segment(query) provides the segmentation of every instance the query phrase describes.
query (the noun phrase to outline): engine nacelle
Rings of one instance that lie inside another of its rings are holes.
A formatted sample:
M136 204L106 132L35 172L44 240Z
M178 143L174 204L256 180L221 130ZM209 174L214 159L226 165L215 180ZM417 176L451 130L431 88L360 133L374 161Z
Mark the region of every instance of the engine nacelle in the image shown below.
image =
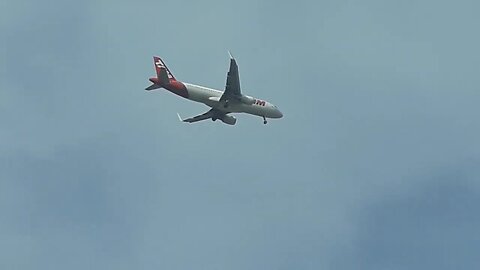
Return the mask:
M232 116L226 115L219 119L222 121L222 122L230 125L235 125L236 123L236 118Z
M252 97L244 95L243 94L240 98L240 101L245 104L250 105L254 104L256 101L256 99Z

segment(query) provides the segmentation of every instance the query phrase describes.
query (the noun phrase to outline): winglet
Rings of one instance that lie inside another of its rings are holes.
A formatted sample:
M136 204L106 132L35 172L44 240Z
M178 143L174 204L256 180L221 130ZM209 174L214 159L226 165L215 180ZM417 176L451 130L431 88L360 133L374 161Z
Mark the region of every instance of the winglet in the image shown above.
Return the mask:
M177 113L178 118L182 123L183 121L183 120L180 115L181 114Z
M234 59L234 58L229 50L228 51L228 52L230 59Z

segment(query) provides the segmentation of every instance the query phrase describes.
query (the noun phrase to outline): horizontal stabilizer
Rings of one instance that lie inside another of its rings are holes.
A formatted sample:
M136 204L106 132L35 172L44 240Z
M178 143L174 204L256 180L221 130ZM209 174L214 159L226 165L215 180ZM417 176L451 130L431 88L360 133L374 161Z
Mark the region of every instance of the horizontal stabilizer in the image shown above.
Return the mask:
M151 91L149 90L154 90L160 88L161 88L161 86L154 84L151 85L144 90L146 90Z

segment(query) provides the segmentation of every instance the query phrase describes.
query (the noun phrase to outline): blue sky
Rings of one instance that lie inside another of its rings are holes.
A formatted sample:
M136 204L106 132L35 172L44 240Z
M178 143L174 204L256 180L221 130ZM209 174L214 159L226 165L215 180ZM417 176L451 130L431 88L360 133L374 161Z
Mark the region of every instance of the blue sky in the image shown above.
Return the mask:
M480 160L479 90L480 6L476 1L241 1L5 1L0 6L0 200L0 269L426 269L476 269L480 264L475 251L479 250ZM261 118L238 114L236 127L208 121L191 125L179 123L175 113L191 117L208 109L163 91L146 92L147 78L154 74L152 55L160 55L178 79L222 90L228 66L228 49L238 58L243 93L270 100L281 109L285 117L263 126Z

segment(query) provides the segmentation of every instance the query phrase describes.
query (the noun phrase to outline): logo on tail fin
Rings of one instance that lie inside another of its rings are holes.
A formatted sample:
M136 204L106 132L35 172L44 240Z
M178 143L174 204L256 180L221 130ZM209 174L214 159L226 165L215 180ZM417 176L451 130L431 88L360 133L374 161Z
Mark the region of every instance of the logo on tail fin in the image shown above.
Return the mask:
M158 57L154 57L154 64L157 71L157 77L161 69L164 69L166 71L167 75L168 78L171 79L175 80L175 78L166 65L162 60L162 59Z
M155 63L158 68L160 68L164 67L164 66L160 59L158 59Z

